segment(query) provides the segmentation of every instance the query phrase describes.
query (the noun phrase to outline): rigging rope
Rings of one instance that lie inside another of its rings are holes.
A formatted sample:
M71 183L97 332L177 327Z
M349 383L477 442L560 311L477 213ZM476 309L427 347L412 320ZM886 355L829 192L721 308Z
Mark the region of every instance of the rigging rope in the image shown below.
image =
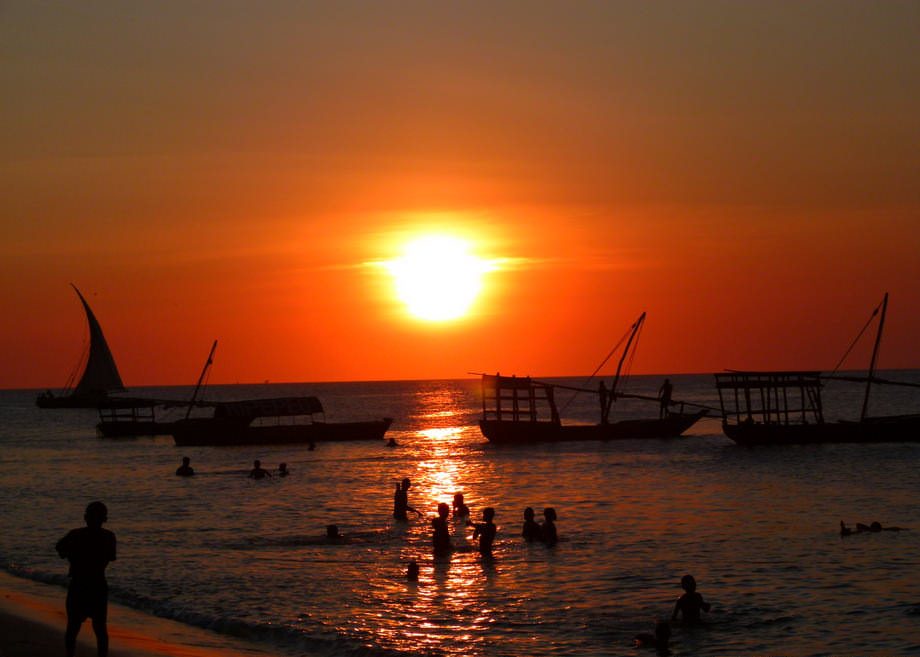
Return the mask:
M862 337L880 311L881 304L872 311L872 312L866 323L852 342L837 364L832 371L830 375L835 375L857 343Z
M592 373L581 385L586 388L591 381L595 378L598 373L606 364L614 354L618 352L623 343L628 338L634 327L630 326L613 348L608 353L605 357ZM560 409L560 416L581 392L576 391Z

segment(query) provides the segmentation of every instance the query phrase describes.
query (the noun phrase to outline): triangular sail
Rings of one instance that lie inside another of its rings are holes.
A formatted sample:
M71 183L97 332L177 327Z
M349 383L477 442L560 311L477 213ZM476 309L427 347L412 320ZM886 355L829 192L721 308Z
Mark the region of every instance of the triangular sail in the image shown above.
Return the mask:
M73 396L78 397L104 396L108 392L121 391L125 390L112 354L107 343L100 325L87 302L76 286L72 285L84 307L89 325L90 337L90 346L86 366L79 382L73 392Z

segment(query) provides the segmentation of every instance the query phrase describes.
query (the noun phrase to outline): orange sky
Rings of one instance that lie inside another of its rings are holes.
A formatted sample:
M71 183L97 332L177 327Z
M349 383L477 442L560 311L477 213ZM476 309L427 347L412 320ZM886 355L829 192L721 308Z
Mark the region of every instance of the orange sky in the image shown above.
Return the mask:
M916 2L740 3L736 2L262 3L224 2L5 3L0 10L0 229L0 388L63 386L81 352L86 322L69 282L79 285L98 315L127 385L193 383L213 338L221 340L211 382L290 381L459 377L474 369L546 376L589 373L643 309L649 313L634 372L702 372L733 368L832 368L886 290L892 294L881 366L920 367L920 9ZM471 316L435 326L407 318L383 269L366 264L394 257L405 240L432 230L465 235L481 257L500 260ZM853 368L865 363L865 349L854 356Z

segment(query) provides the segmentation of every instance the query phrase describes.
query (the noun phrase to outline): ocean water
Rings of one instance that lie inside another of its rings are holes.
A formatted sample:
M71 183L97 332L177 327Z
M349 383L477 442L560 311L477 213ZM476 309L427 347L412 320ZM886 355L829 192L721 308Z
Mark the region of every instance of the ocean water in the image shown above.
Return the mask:
M109 526L119 537L119 558L108 569L111 599L137 609L253 642L280 655L415 655L562 656L651 654L632 647L632 637L672 613L682 575L692 573L712 608L703 627L675 627L671 647L674 655L920 655L920 444L835 445L742 449L721 435L718 420L703 420L680 439L499 447L486 443L476 424L482 408L478 380L441 381L227 386L207 389L209 399L237 399L294 394L318 394L330 421L394 416L395 449L376 442L237 448L176 448L168 437L111 440L96 438L94 410L38 410L34 391L0 391L0 566L17 576L64 585L66 568L52 547L67 530L81 524L84 505L97 498L109 505ZM477 521L484 506L494 506L499 528L494 561L482 562L465 526L453 524L455 551L449 559L433 560L428 517L461 490ZM557 509L560 543L551 549L520 540L524 507ZM673 376L675 398L718 406L712 376ZM908 389L879 389L873 397L873 414L919 411L920 395ZM861 403L861 389L837 383L824 393L829 416L853 416ZM427 517L402 525L391 520L393 484L411 477L410 503ZM908 527L907 531L839 537L839 520ZM245 476L256 457L269 469L287 461L291 476L255 482ZM578 396L563 415L575 421L593 420L596 401ZM654 395L662 377L632 377L629 391ZM183 455L189 456L198 474L187 480L173 475ZM134 392L185 399L189 388L149 389ZM335 523L347 539L339 545L324 542L325 526ZM422 566L419 584L408 584L403 573L412 558ZM620 417L655 414L658 409L635 405L618 411ZM920 381L920 371L886 373L890 378Z

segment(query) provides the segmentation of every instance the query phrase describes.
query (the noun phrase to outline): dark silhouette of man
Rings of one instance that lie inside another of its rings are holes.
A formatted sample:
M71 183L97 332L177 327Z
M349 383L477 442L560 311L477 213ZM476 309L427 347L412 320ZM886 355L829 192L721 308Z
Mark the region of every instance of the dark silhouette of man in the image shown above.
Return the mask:
M408 504L408 493L411 483L409 478L403 478L401 485L397 484L394 493L394 505L393 516L395 520L408 521L407 512L410 511L416 513L420 518L422 514Z
M179 466L176 471L176 476L187 477L194 475L194 469L190 465L190 458L186 456L182 458L182 465Z
M267 478L271 478L271 474L267 469L262 468L260 459L253 462L253 467L250 472L248 476L253 479L260 480Z
M660 418L666 418L669 414L669 407L671 403L671 399L673 390L673 387L668 378L666 378L659 390L660 412Z
M108 564L116 559L116 538L114 533L101 527L107 520L107 508L101 501L93 501L86 508L84 516L87 527L72 530L57 543L56 549L61 558L68 558L70 582L66 599L67 625L65 635L65 649L67 657L73 657L75 653L76 639L81 626L87 618L92 619L92 625L97 641L97 654L101 657L106 657L108 653L107 612L107 596L108 590L104 572Z

